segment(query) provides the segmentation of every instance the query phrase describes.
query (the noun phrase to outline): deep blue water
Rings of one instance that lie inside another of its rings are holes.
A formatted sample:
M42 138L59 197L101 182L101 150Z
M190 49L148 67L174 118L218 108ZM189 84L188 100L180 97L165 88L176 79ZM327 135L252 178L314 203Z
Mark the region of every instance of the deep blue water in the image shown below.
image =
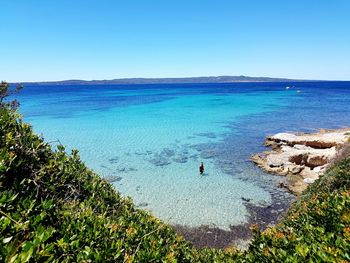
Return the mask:
M78 148L84 161L102 176L109 177L114 176L116 188L124 194L132 197L137 205L148 210L167 222L192 227L207 225L227 230L233 225L243 224L248 221L250 215L241 198L249 198L256 206L267 207L277 203L281 207L287 207L293 197L275 185L284 178L266 174L249 162L249 157L253 154L264 150L262 144L266 135L284 131L314 131L319 128L337 128L350 126L350 82L298 82L294 83L253 83L132 85L26 86L18 96L21 104L20 110L26 120L32 123L36 132L42 134L47 141L54 141L58 140L69 148ZM206 168L205 176L198 175L198 166L202 160Z

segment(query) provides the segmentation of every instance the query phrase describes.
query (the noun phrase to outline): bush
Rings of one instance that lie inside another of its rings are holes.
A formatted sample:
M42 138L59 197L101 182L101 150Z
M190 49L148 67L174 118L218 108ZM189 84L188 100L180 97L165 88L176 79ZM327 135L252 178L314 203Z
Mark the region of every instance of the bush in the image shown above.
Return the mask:
M326 174L314 183L289 210L288 214L280 224L273 228L268 229L262 233L256 230L255 236L247 254L247 260L253 262L350 262L350 256L350 158L346 158L329 169Z

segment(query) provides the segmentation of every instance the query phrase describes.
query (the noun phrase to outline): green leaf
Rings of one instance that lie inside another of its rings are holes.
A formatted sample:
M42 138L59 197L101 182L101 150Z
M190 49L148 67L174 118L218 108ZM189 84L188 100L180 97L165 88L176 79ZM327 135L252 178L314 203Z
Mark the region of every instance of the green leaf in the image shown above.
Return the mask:
M302 244L304 245L298 245L296 246L296 250L301 256L305 258L307 256L309 249L306 245L307 244Z

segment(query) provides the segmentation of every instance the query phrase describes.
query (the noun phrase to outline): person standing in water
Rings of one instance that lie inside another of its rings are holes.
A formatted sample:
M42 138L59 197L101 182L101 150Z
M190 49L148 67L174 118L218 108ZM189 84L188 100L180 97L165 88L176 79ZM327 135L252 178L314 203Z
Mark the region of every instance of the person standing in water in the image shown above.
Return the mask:
M202 161L199 168L199 171L202 176L204 172L204 165Z

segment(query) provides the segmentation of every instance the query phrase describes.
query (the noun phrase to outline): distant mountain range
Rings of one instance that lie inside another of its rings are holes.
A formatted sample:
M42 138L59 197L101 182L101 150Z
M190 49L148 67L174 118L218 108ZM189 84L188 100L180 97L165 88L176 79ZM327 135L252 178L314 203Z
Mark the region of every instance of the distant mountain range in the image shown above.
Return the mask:
M308 81L312 80L304 80L290 79L280 78L260 77L238 76L210 76L208 77L197 77L175 78L126 78L107 80L89 80L91 81L83 80L69 80L59 81L37 82L28 82L22 83L28 85L48 85L46 84L55 85L92 85L115 84L154 84L177 83L221 83L244 82L285 82Z

